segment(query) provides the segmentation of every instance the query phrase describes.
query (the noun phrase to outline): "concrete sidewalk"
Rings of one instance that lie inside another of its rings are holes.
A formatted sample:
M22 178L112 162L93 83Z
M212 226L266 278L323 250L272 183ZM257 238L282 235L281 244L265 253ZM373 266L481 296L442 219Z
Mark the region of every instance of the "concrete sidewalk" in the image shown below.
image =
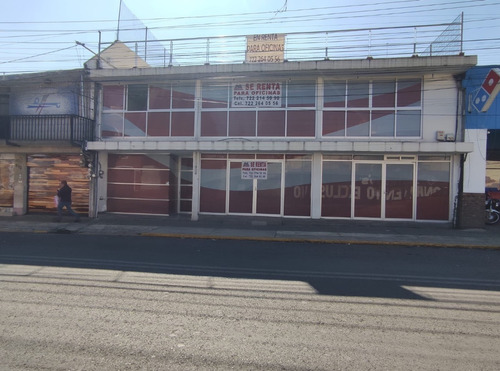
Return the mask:
M431 223L339 220L320 220L285 218L242 217L228 216L200 216L199 221L191 221L189 216L183 215L170 217L110 214L101 214L96 219L82 218L79 223L75 223L73 218L67 216L59 223L55 222L55 216L47 214L0 217L0 232L52 233L145 236L188 238L233 239L281 241L286 242L319 242L326 243L417 246L483 248L500 249L500 225L489 226L479 229L453 229L449 223Z

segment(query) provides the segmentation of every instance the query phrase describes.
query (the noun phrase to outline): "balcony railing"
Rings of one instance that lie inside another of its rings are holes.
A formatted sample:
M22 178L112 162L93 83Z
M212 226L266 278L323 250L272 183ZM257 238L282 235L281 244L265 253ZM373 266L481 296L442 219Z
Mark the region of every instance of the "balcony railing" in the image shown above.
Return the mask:
M395 58L421 56L433 56L458 55L463 53L463 14L450 23L429 24L423 25L346 29L317 32L286 32L284 59L290 61L331 60L348 59L383 58ZM120 40L124 43L151 66L155 67L242 63L246 60L247 35L221 36L201 38L159 39L153 36L149 29L124 29L120 31ZM116 39L114 30L108 42L99 42L98 49L100 51L114 43Z
M68 142L78 144L94 139L95 131L95 121L90 119L74 115L13 115L11 116L0 116L0 138L9 142L28 141L45 141Z

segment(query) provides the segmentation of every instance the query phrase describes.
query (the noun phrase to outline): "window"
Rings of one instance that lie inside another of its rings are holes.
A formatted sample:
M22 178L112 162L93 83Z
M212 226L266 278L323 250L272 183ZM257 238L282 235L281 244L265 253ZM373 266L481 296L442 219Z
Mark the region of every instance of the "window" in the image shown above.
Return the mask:
M123 110L124 104L124 86L114 85L107 85L103 87L103 110Z
M449 216L450 198L449 194L450 190L450 162L419 162L418 167L417 192L417 220L448 220Z
M287 84L287 107L315 107L315 92L316 86L315 81L292 81Z
M194 136L194 105L195 83L189 82L181 84L145 85L147 84L132 84L127 86L113 85L103 86L102 137L170 137L181 136L190 137Z
M306 158L295 157L288 155L285 164L285 182L284 195L285 199L284 206L284 215L293 216L310 216L311 212L311 172L312 167L311 160Z
M147 109L148 89L148 85L129 85L127 91L128 89L127 100L127 111L146 111Z
M324 98L322 135L329 137L371 137L375 138L414 137L421 137L421 81L416 79L409 80L373 81L325 81L323 93Z
M258 82L246 81L226 83L214 82L203 83L201 97L201 137L315 137L316 82L312 80L293 80L285 82L271 79Z

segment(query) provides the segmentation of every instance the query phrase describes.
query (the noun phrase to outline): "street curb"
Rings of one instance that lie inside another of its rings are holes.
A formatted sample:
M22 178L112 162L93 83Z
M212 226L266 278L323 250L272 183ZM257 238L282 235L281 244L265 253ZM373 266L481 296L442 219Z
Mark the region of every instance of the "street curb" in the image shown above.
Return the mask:
M354 240L343 240L323 239L305 238L261 237L239 236L198 235L188 234L165 233L145 232L143 233L139 233L139 236L152 237L174 238L197 239L231 240L263 241L272 242L312 243L333 244L362 245L386 245L395 246L418 247L452 248L477 249L491 249L493 250L500 249L500 246L488 245L474 245L454 244L423 242L393 241Z
M133 236L168 238L191 239L229 240L240 241L274 242L295 243L305 243L342 245L362 245L385 246L418 247L445 248L479 249L490 250L500 250L500 245L474 245L455 243L417 242L408 241L366 240L339 239L296 237L270 237L240 236L200 234L178 233L142 232L127 234ZM56 229L36 230L9 230L4 232L17 233L54 234L78 234L95 235L95 233L85 231L85 227L74 230L68 230L62 233ZM106 233L103 229L97 234L108 235L116 235L116 233Z

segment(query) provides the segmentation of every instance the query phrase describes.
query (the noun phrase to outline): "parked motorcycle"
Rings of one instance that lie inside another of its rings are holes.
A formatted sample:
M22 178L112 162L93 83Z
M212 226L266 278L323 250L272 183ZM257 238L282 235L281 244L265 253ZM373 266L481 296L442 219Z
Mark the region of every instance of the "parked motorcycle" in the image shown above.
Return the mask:
M485 202L485 223L491 225L497 223L500 219L500 200L492 198L491 199L488 195Z

